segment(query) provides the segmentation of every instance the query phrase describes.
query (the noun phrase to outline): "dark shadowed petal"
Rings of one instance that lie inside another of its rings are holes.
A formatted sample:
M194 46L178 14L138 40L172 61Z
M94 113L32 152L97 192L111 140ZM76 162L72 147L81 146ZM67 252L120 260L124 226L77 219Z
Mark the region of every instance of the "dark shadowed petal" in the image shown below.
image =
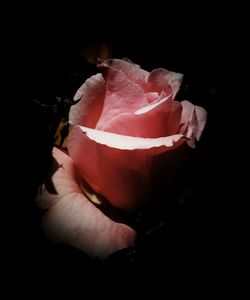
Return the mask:
M162 68L158 68L160 69L156 69L151 72L148 78L148 83L150 87L150 91L155 91L159 93L163 91L165 91L167 95L171 95L173 99L177 93L180 87L182 81L183 75L179 73L172 72Z
M74 100L77 100L81 98L80 102L72 106L70 110L69 117L70 124L74 125L76 124L94 128L102 112L105 93L106 84L101 74L96 74L88 79L78 90L75 96L74 95Z
M122 72L108 67L107 73L106 80L107 81L103 112L95 128L101 130L105 124L111 120L112 118L124 113L132 113L141 108L149 104L143 90L139 85L129 80L127 76Z
M181 153L185 142L181 135L175 135L168 137L152 139L137 138L129 136L124 136L77 126L71 132L68 138L68 146L70 154L78 169L82 177L97 193L103 195L110 203L116 207L127 210L135 210L145 205L152 194L153 189L160 181L163 182L163 187L166 188L178 169L180 161L182 157Z
M96 207L89 201L81 191L76 181L72 159L69 156L57 149L54 149L53 154L57 167L50 180L54 186L54 192L51 192L47 185L44 185L37 198L37 201L41 208L47 208L43 220L43 229L47 236L56 242L69 244L80 249L92 257L96 257L105 258L116 251L134 245L136 237L135 231L125 224L114 222L106 216Z

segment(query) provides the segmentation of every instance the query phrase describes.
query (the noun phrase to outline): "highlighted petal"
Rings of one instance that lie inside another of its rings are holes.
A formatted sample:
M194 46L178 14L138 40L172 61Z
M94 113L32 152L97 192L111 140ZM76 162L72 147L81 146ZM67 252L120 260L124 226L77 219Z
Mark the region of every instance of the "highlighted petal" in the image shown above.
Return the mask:
M163 103L167 101L171 104L171 100L170 96L169 96L165 98L160 100L160 101L152 103L134 112L135 115L140 115L146 113Z
M173 179L179 167L186 144L181 135L174 135L170 137L154 139L137 138L109 133L82 127L75 126L68 137L68 147L70 155L73 159L74 163L82 177L96 193L103 196L114 206L129 211L137 210L147 205L148 201L154 197L155 191L160 192L165 191Z
M185 137L181 134L176 134L171 136L155 138L141 138L135 137L116 134L97 130L81 126L79 126L82 132L91 140L103 145L114 148L119 149L125 150L144 149L148 149L156 147L171 147L183 137Z
M181 102L172 101L172 99L163 99L163 100L145 107L145 110L142 109L133 114L122 114L114 118L105 125L102 130L105 131L122 135L145 138L156 138L170 136L179 133L178 131L181 118L182 108Z

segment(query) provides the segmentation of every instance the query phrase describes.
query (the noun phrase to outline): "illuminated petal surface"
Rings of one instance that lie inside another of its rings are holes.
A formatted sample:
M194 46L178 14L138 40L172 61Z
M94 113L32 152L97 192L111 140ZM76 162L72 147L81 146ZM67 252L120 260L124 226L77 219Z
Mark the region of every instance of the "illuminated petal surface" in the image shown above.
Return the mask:
M84 180L99 194L103 195L110 203L116 207L130 211L138 209L146 204L156 187L159 188L166 188L174 177L181 161L185 144L183 136L178 134L167 137L153 139L145 138L147 139L119 135L77 126L72 130L68 139L69 152L74 161L76 166Z

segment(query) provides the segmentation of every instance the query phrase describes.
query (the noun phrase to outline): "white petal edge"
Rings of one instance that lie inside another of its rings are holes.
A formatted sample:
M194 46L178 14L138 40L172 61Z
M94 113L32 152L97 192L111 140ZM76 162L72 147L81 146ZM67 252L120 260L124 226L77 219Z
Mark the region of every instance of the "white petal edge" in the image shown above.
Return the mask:
M95 142L109 147L123 150L148 149L158 147L171 147L182 138L184 138L184 135L180 134L173 135L165 137L153 138L141 138L122 135L112 133L93 129L77 125L84 134L91 140Z
M141 108L134 112L135 115L140 115L148 112L149 111L150 111L159 105L169 100L170 102L169 98L173 97L172 96L172 95L167 96L169 97L164 98L161 100L155 103L150 104Z

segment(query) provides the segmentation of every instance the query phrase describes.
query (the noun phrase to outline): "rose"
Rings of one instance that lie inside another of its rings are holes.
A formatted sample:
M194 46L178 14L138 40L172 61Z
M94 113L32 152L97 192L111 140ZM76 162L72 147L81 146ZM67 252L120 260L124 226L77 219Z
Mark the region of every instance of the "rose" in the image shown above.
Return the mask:
M194 140L199 139L206 122L206 114L205 110L186 101L178 102L174 100L182 79L182 75L162 69L157 69L150 73L140 69L139 66L123 60L108 60L100 65L102 73L93 76L85 82L75 95L75 99L81 98L80 102L72 107L70 113L70 122L73 127L68 138L68 147L70 156L54 147L53 151L54 168L47 181L42 185L36 201L44 210L42 227L45 234L50 237L53 241L66 243L82 250L90 256L106 257L118 250L135 244L136 232L128 226L110 219L89 200L82 191L82 180L92 187L93 191L106 197L113 206L128 210L133 210L143 206L146 200L153 198L155 190L165 189L171 182L178 168L187 144L194 148Z
M150 73L142 69L137 65L124 60L110 59L99 65L101 73L90 77L79 89L73 99L82 99L70 109L69 119L72 129L68 138L68 147L69 153L84 182L92 188L94 192L103 196L114 206L129 211L139 209L152 198L156 190L165 190L171 183L179 167L186 146L195 147L195 140L199 140L206 122L206 111L201 107L195 106L188 101L179 102L174 100L182 80L182 74L168 71L164 69L155 69Z

